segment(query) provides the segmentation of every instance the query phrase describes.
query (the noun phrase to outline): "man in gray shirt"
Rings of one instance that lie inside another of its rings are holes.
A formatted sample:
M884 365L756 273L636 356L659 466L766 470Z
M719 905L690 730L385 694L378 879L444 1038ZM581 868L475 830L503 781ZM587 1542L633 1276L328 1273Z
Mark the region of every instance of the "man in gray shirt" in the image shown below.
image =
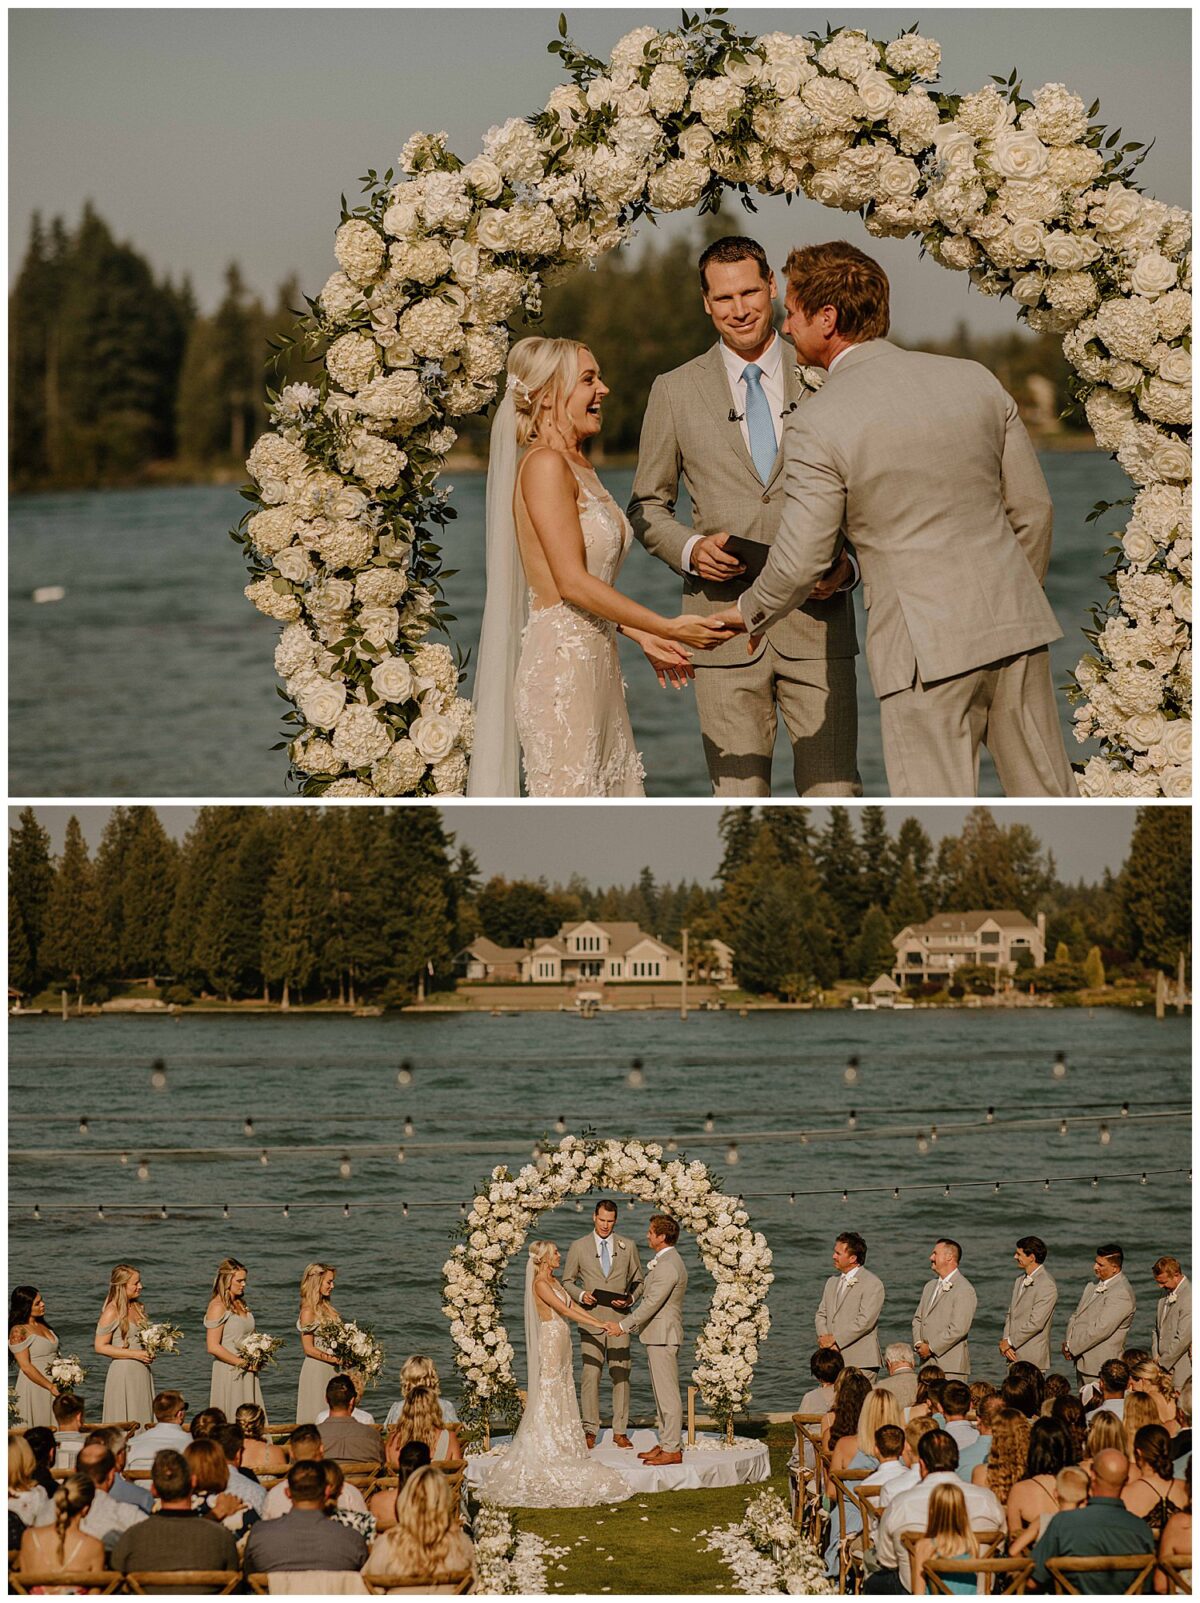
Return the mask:
M291 1466L286 1480L292 1511L278 1519L261 1521L251 1531L244 1548L243 1565L246 1574L281 1571L360 1571L369 1553L362 1535L325 1514L326 1488L325 1476L320 1462L306 1461Z

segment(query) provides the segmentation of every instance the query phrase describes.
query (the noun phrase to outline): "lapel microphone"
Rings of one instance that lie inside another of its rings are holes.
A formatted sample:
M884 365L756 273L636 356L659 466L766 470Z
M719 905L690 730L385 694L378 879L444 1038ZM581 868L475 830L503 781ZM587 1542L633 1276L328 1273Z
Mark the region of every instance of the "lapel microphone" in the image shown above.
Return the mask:
M735 407L731 407L729 412L727 421L731 423L739 423L744 420L744 414L738 413Z
M798 407L798 399L793 401L779 414L781 420L785 418L793 412Z

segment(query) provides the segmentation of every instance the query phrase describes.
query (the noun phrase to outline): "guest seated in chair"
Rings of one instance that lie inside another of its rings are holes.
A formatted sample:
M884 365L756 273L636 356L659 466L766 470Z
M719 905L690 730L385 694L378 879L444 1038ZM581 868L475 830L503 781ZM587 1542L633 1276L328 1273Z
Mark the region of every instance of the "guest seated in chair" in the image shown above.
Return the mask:
M453 1590L449 1584L438 1584L445 1577L473 1568L473 1546L460 1525L449 1484L441 1471L428 1467L417 1470L407 1482L397 1507L397 1523L377 1538L363 1571L364 1575L421 1578L428 1584L410 1588L423 1593Z
M913 1547L912 1589L913 1595L925 1595L926 1587L923 1566L930 1559L952 1559L977 1558L980 1550L978 1538L971 1527L962 1486L948 1482L934 1488L929 1500L926 1533ZM945 1577L944 1584L953 1593L974 1594L977 1589L977 1577L969 1572Z
M242 1563L246 1574L288 1571L360 1571L367 1557L367 1546L362 1536L327 1515L325 1470L321 1462L305 1461L292 1465L286 1481L291 1511L280 1518L263 1520L256 1525L246 1540Z
M347 1376L335 1375L326 1385L326 1399L329 1409L328 1417L318 1426L327 1457L350 1463L383 1464L384 1450L380 1432L373 1425L365 1424L354 1418L354 1407L357 1397L355 1386Z
M21 1539L18 1569L28 1574L53 1572L64 1575L94 1573L104 1570L106 1565L104 1548L100 1540L81 1530L81 1524L92 1505L96 1489L87 1475L72 1474L63 1481L56 1492L54 1502L54 1523L26 1530Z
M326 1455L320 1430L315 1424L300 1424L292 1433L288 1440L288 1451L293 1463L308 1462L320 1463ZM286 1480L280 1480L268 1491L264 1508L264 1519L271 1520L284 1517L291 1509ZM366 1504L359 1489L350 1482L345 1481L337 1498L337 1507L351 1512L366 1513Z
M389 1529L397 1523L397 1509L399 1499L407 1482L417 1470L428 1465L431 1461L430 1448L422 1441L413 1440L401 1447L397 1456L396 1470L398 1485L394 1488L384 1488L373 1495L368 1506L380 1532Z
M1047 1562L1050 1558L1130 1555L1155 1552L1154 1537L1148 1524L1125 1508L1120 1496L1131 1466L1126 1455L1110 1447L1097 1452L1091 1467L1090 1499L1085 1507L1056 1514L1033 1549L1035 1585L1038 1590L1045 1591L1051 1586ZM1126 1573L1081 1573L1075 1582L1082 1592L1125 1593L1130 1579Z
M193 1508L193 1479L183 1454L169 1449L157 1453L152 1467L151 1484L160 1509L123 1533L112 1552L111 1568L122 1573L146 1571L216 1570L235 1571L238 1567L237 1547L232 1534L202 1508Z

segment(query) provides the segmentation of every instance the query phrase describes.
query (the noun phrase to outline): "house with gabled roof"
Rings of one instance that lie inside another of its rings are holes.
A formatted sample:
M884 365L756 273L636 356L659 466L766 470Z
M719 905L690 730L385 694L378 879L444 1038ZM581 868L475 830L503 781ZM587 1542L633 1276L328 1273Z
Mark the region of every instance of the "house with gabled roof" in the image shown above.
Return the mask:
M1013 909L937 914L924 922L906 926L892 939L896 954L892 976L900 987L907 988L926 983L951 984L956 968L978 964L995 970L999 984L1016 972L1019 951L1028 951L1035 967L1045 963L1045 915L1039 912L1035 922Z

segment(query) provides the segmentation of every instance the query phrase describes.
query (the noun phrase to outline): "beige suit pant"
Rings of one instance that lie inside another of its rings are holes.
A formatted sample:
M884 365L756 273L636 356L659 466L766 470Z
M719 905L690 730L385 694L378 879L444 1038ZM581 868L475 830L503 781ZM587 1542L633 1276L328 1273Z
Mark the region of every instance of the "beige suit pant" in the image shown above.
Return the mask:
M612 1429L614 1434L626 1434L629 1422L631 1361L630 1340L598 1335L584 1326L581 1330L582 1373L580 1387L581 1416L585 1431L598 1435L600 1428L600 1378L607 1362L612 1382Z
M981 745L989 750L1006 797L1078 796L1078 787L1064 747L1052 682L1048 648L1042 647L933 684L917 683L880 700L882 743L891 796L977 796Z
M679 1345L652 1344L645 1347L659 1422L659 1444L663 1452L673 1453L682 1451L682 1433L683 1413L678 1371Z
M706 668L698 662L694 685L706 759L714 796L770 796L772 759L776 738L777 714L782 715L792 746L795 791L800 796L860 796L863 788L857 769L857 707L854 657L792 660L781 656L767 640L758 657L742 667Z

